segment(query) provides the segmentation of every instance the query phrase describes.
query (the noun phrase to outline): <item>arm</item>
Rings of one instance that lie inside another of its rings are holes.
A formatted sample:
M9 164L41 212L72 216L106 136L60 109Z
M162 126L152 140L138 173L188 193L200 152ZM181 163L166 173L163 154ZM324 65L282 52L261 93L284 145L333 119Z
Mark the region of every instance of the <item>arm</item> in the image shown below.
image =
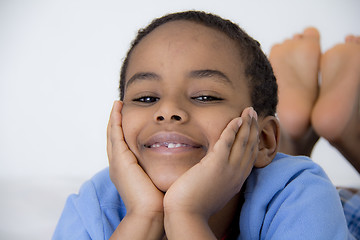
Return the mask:
M250 173L257 155L258 133L258 128L256 118L256 114L253 110L248 108L243 112L242 116L231 121L225 129L211 151L198 164L193 167L182 176L170 187L165 196L164 202L165 218L165 230L168 237L172 239L215 239L215 236L208 224L209 218L225 206L240 190L244 182Z
M125 216L125 217L120 223L111 237L110 240L117 239L158 239L162 239L164 233L163 228L163 216L162 214L151 216L147 216L132 214L130 214Z
M133 240L140 239L161 239L164 234L163 219L163 194L154 185L148 176L138 164L136 157L130 150L124 140L121 124L121 116L122 102L115 101L110 118L107 131L107 150L109 161L109 165L110 177L125 204L127 211L126 215L119 225L110 239L129 239Z

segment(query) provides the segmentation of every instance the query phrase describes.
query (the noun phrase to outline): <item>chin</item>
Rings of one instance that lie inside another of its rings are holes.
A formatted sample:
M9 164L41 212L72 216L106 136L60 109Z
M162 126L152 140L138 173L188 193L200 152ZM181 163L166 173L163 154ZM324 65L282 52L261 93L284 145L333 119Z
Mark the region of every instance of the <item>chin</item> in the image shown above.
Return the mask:
M150 175L150 177L155 186L161 191L164 192L166 192L171 186L182 174L172 174L169 172L164 173L166 174L156 174L153 176Z
M165 192L169 189L174 182L186 172L200 161L202 154L201 156L191 157L185 156L178 157L170 156L163 157L161 158L157 156L152 156L148 158L140 160L141 165L146 173L154 184L160 191Z

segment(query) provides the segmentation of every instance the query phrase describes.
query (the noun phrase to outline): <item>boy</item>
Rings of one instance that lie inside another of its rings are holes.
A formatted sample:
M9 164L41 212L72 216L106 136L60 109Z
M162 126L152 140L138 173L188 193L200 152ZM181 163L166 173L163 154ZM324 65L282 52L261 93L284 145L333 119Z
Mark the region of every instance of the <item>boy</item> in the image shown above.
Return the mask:
M348 231L337 192L320 167L304 157L292 157L277 153L279 142L279 123L275 116L277 100L277 86L270 64L257 43L236 25L213 15L200 12L191 11L182 13L171 14L156 20L138 33L125 59L121 72L120 89L122 102L115 101L108 127L108 142L109 170L104 170L83 186L78 195L70 197L54 235L54 239L164 239L352 239Z

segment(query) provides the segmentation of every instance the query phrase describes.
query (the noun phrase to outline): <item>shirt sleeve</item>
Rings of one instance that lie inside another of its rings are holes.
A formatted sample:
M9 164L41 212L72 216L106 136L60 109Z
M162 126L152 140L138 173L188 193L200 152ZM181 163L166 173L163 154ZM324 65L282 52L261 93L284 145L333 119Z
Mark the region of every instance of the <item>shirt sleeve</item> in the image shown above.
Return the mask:
M354 239L350 234L347 227L342 207L340 202L338 193L328 180L319 176L315 175L310 171L304 171L298 176L286 185L286 186L269 204L266 216L264 220L263 230L261 234L263 239L312 239L316 240L343 239Z
M84 226L80 216L75 206L74 201L75 195L71 195L67 200L66 204L58 223L56 228L52 239L55 240L63 240L67 239L71 240L73 239L86 240L91 239L85 227Z
M283 156L280 158L276 159L268 166L262 169L255 169L248 179L247 187L245 195L245 202L242 208L240 224L241 239L278 239L276 240L289 239L325 240L334 239L355 239L349 232L338 193L320 166L314 163L310 159L303 157L295 157Z
M105 168L81 186L79 193L70 195L67 200L63 211L53 235L53 240L57 240L64 239L69 240L109 239L112 234L126 213L126 209L118 193L109 176L108 168Z

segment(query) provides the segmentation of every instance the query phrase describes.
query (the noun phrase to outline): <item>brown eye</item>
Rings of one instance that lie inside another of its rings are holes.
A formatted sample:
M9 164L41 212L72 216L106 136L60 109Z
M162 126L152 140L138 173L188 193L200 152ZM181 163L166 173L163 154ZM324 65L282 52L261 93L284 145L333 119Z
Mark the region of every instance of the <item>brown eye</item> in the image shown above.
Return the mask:
M216 97L213 96L203 95L201 96L194 97L191 99L197 100L195 101L205 102L220 101L224 99Z
M144 96L139 98L133 99L133 101L143 103L153 103L158 101L160 99L157 97L148 96Z

